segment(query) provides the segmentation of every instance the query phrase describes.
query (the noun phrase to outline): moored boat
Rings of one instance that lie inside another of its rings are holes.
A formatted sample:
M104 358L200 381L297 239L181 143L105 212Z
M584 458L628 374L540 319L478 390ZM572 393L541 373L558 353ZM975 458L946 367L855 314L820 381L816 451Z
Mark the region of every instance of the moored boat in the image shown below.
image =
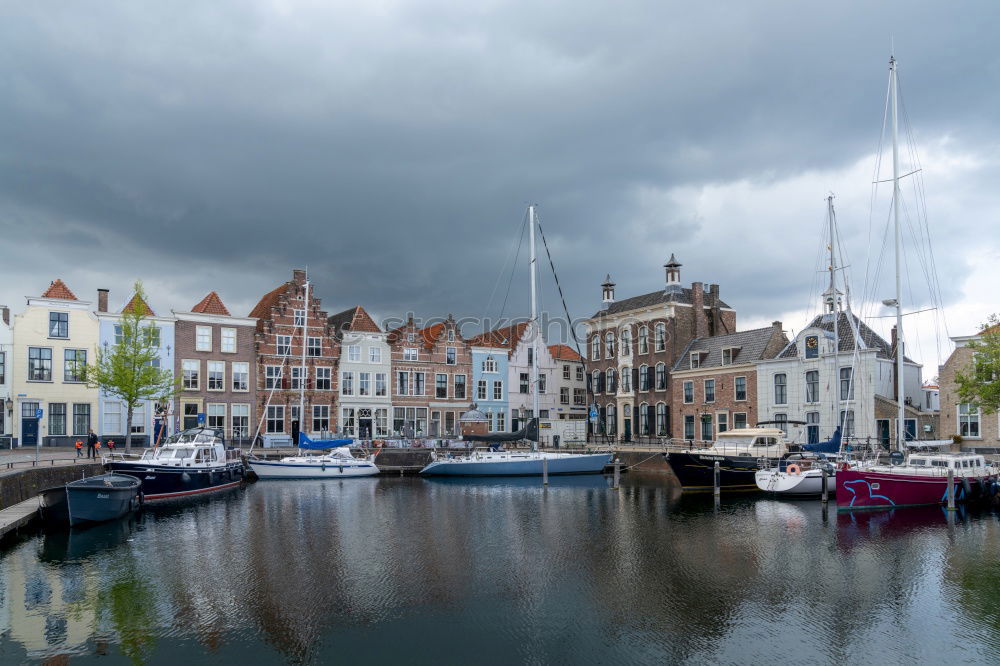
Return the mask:
M377 475L380 471L374 461L376 456L355 457L349 447L352 439L311 441L304 433L300 433L299 449L304 450L325 450L325 454L289 456L276 460L264 460L257 458L250 458L247 463L259 479L312 479L362 477Z
M103 522L119 518L138 509L142 501L139 479L130 476L112 473L94 476L73 481L63 485L39 491L41 513L44 520L49 523L73 526Z
M173 435L161 446L148 449L138 456L130 457L124 454L115 454L105 459L105 465L108 470L135 477L141 481L145 500L157 500L177 498L220 490L237 486L244 481L244 468L237 451L228 451L219 433L211 428L193 428Z
M612 453L576 454L535 451L510 451L481 448L474 450L469 456L445 457L434 460L420 471L421 476L540 476L546 473L550 475L599 474L611 463Z
M714 463L719 462L720 476L720 489L727 491L757 491L756 472L776 465L793 452L790 447L799 448L795 445L789 445L784 438L784 432L777 428L756 428L736 429L720 433L711 447L669 452L665 454L668 463L685 491L714 489Z

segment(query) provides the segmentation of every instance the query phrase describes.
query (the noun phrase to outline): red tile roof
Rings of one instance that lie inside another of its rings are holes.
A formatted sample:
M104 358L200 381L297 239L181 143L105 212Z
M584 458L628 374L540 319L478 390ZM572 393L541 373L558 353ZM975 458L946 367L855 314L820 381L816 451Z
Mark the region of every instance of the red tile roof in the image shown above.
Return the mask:
M78 300L77 298L64 282L60 279L57 279L49 284L50 285L42 295L43 298L47 298L69 300Z
M582 357L572 348L564 344L556 344L548 346L548 349L553 358L557 360L565 360L582 362Z
M524 334L528 326L528 322L520 322L520 323L486 332L467 341L470 345L512 349L513 350Z
M346 330L365 332L382 332L378 325L364 308L359 305L329 317L328 321L337 331Z
M139 310L143 316L155 316L155 314L148 304L138 294L134 294L127 304L121 310L122 313L131 312L134 310Z
M444 329L444 323L438 323L420 330L419 333L423 339L424 345L428 350L432 348Z
M248 317L263 319L269 317L271 308L276 304L281 293L290 284L286 282L264 295L251 311Z
M212 291L207 295L197 304L192 308L192 312L218 315L231 316L228 310L217 293L218 292Z

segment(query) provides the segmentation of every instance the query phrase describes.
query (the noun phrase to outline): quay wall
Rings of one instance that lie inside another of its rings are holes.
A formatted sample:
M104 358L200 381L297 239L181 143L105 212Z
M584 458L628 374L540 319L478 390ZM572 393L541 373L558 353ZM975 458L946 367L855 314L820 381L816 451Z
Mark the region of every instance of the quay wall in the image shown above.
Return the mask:
M672 473L670 468L662 451L650 451L616 451L615 457L620 460L624 469L631 469L635 471L662 473Z
M103 466L99 463L89 464L54 466L39 466L18 471L0 476L0 510L5 509L33 497L42 489L61 485L80 478L84 475L91 476L103 473Z

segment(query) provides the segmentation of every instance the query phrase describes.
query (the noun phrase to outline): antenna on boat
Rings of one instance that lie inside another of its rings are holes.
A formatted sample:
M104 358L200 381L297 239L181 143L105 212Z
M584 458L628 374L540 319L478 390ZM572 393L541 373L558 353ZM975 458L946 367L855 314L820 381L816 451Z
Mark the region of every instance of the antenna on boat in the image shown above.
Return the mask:
M539 400L539 381L538 368L539 358L537 341L540 334L537 318L537 269L535 239L535 204L530 204L528 210L529 224L530 276L531 296L530 300L531 310L532 337L531 344L532 355L531 370L532 400L532 416L536 423L536 436L532 444L532 451L538 450L538 441L540 437ZM530 420L529 422L529 435L530 433Z
M899 201L900 197L899 184L898 135L898 87L897 64L893 53L889 60L891 103L893 171L893 191L892 206L894 217L895 255L895 297L894 302L896 313L896 367L897 371L896 384L896 397L898 405L897 424L897 450L904 452L905 415L904 396L904 351L902 317L901 263L902 241L899 217Z

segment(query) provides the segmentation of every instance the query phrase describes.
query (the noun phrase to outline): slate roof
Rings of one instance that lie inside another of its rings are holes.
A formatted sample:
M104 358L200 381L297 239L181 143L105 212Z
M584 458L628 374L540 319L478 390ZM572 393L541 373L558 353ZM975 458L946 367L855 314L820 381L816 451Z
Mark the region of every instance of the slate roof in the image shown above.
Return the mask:
M856 326L863 345L862 349L875 349L877 357L888 359L893 358L891 344L882 338L855 315L840 311L838 322L838 352L854 352L854 334L852 330L851 321ZM833 318L826 315L817 315L806 328L817 328L833 332ZM776 358L797 358L798 352L793 339ZM908 362L914 362L908 357L903 358Z
M79 300L62 280L57 278L55 281L51 282L48 288L42 293L41 297L46 298L68 300Z
M382 330L362 306L358 305L341 312L328 317L328 322L337 333L347 330L362 332L371 332L380 333Z
M523 321L509 326L496 329L483 333L468 340L469 345L476 346L502 348L513 350L523 336L528 326L528 321Z
M548 349L554 360L564 360L582 362L583 360L581 356L572 348L564 344L557 344L548 346Z
M592 318L597 318L637 309L645 308L663 304L689 304L693 303L692 288L673 287L669 289L662 289L642 295L620 300L610 304L607 309L603 309L594 314ZM731 307L720 299L718 304L722 309ZM705 304L708 305L708 292L705 296Z
M693 339L679 356L673 367L673 371L691 370L689 361L691 352L702 352L699 368L726 367L722 363L722 352L723 348L738 347L739 351L732 361L733 365L753 362L764 359L767 347L774 335L782 335L775 326L755 329L724 335Z
M212 291L207 295L197 304L192 308L192 312L227 316L231 316L228 310L217 293L218 292Z
M140 311L143 316L155 316L155 313L147 303L136 293L131 298L122 309L121 313L131 312L136 310Z

